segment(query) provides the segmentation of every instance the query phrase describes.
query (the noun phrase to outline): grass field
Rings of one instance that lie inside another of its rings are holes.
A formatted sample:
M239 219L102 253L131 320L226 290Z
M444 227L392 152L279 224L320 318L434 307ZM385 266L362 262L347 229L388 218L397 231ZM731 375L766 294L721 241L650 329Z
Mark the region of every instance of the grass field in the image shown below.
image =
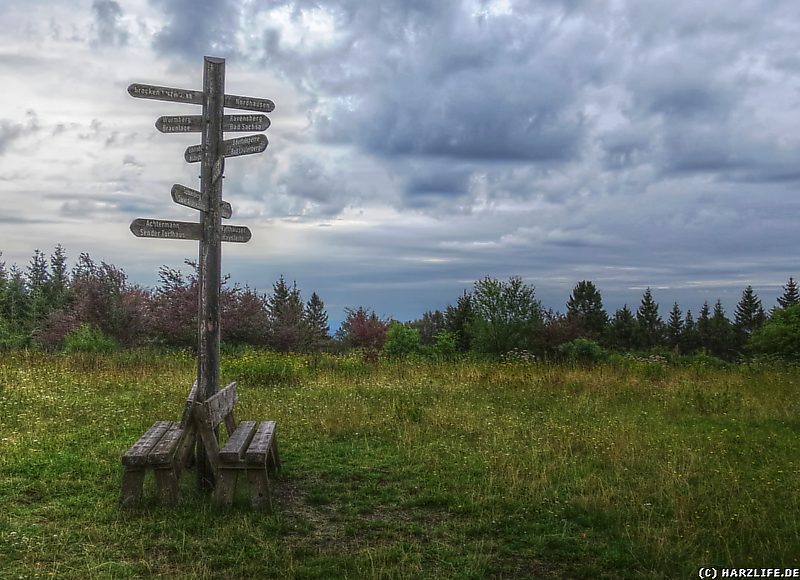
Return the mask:
M224 379L240 381L238 419L277 419L284 468L275 485L275 514L251 513L243 493L229 513L213 510L190 476L183 479L180 505L167 509L156 506L150 481L145 506L127 512L118 508L122 453L157 419L177 419L195 371L191 356L130 352L96 358L19 352L2 354L0 374L0 578L173 577L212 578L692 578L701 566L800 568L800 369L763 366L715 368L632 360L587 368L528 363L424 362L362 364L358 359L307 359L252 353L225 360Z

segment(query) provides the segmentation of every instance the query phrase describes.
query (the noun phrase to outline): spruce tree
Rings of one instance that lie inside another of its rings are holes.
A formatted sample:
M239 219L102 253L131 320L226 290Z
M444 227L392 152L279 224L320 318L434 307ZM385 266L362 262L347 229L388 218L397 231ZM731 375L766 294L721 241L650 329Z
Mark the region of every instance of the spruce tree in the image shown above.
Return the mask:
M684 328L684 323L681 310L677 302L674 302L667 325L667 342L675 351L679 351L682 343Z
M586 337L596 341L604 340L608 324L608 316L604 309L600 292L591 281L584 280L578 283L573 289L567 303L567 316L577 318L584 328Z
M14 263L10 269L5 289L4 305L3 303L5 317L13 328L20 330L27 328L30 301L27 286L22 272Z
M711 325L711 317L710 308L706 300L701 308L697 322L697 329L699 346L705 351L711 351L714 342L713 333Z
M448 305L445 314L445 328L455 336L458 350L465 353L471 349L472 336L468 328L473 316L472 299L470 293L464 290L463 294L459 297L455 306Z
M780 308L787 308L795 305L800 304L800 291L797 284L791 276L787 283L783 288L784 292L777 300Z
M736 335L736 339L737 347L741 350L744 348L753 332L762 326L766 319L766 315L763 308L761 301L753 290L752 286L748 285L744 291L735 311L734 327Z
M649 286L644 293L639 307L636 314L638 337L638 347L648 349L657 346L662 343L664 330L664 324L658 312L658 305L654 300Z
M270 327L270 343L273 348L281 352L299 351L302 347L304 336L304 328L303 319L304 307L299 290L295 282L290 289L282 274L273 286L273 292L267 303L267 311Z
M62 245L58 243L50 257L50 275L47 287L48 300L50 304L51 310L58 310L64 308L69 301L69 279L66 258L66 253Z
M681 340L681 351L686 354L690 354L694 352L699 348L700 344L697 324L694 319L691 310L688 309L683 324L683 330Z
M305 307L303 318L305 330L305 350L312 352L319 352L326 346L330 339L329 332L328 316L323 302L316 292L313 292Z
M27 275L29 299L29 322L32 327L37 327L50 311L48 289L50 277L47 266L47 261L44 253L36 249L29 265Z
M727 318L720 300L718 299L715 304L713 312L710 321L710 325L712 341L710 351L716 356L727 359L731 358L735 350L733 326Z
M637 326L635 317L626 304L622 308L617 310L611 320L610 325L610 341L613 347L622 350L629 350L636 347Z

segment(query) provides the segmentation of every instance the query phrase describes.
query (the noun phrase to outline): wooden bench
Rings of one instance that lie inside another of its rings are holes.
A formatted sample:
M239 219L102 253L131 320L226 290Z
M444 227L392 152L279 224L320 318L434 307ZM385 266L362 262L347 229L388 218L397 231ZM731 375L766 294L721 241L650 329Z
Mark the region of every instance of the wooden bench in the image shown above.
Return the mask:
M158 421L129 449L123 454L121 460L124 467L120 502L125 507L133 505L140 500L145 476L148 470L153 470L159 500L166 504L175 504L178 497L178 485L181 473L192 455L195 439L195 430L192 416L197 386L195 382L190 392L185 405L183 415L180 422Z
M212 501L218 506L231 507L239 474L246 474L248 480L251 504L254 509L272 510L271 489L268 473L275 473L280 467L280 462L274 421L242 421L237 425L234 416L234 408L237 398L236 383L232 383L205 401L194 405L194 421L207 452L216 480ZM228 436L227 441L220 450L214 430L224 422Z

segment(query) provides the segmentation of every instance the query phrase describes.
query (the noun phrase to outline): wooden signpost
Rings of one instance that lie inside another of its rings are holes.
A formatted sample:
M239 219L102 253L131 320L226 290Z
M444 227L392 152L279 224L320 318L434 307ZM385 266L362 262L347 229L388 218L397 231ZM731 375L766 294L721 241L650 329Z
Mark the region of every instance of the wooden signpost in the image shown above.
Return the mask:
M264 152L268 144L267 137L257 134L223 141L223 132L265 131L271 123L264 114L224 115L224 108L229 108L266 113L274 110L274 103L267 99L225 94L225 59L204 57L203 91L133 83L127 89L132 97L198 105L202 106L202 115L162 116L156 122L156 128L163 133L201 132L201 144L187 148L184 158L188 163L200 162L200 192L176 183L172 188L171 195L174 202L200 211L200 222L138 218L131 223L130 229L136 237L199 241L199 304L198 327L197 401L201 403L217 392L219 383L220 341L220 320L221 242L247 243L252 236L248 227L221 225L221 219L232 217L231 205L221 199L225 158ZM205 488L214 486L213 477L202 444L197 444L198 484Z

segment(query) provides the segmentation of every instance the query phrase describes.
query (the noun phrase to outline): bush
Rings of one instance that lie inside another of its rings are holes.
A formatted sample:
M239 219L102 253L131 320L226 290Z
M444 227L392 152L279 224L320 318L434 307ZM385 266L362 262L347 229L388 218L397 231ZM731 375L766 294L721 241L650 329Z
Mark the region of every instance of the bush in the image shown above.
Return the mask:
M592 364L602 362L608 358L608 354L597 342L583 338L578 338L570 342L564 343L559 346L559 353L569 361L581 363L590 363Z
M429 351L434 358L442 360L451 360L455 358L458 350L458 338L454 333L446 330L442 330L435 335L434 340L434 344L430 347Z
M383 351L385 355L391 358L401 358L421 353L422 348L421 339L419 331L405 324L396 321L392 322L386 334L386 340L383 347Z
M750 344L752 352L758 355L764 355L777 357L787 361L800 362L800 304L784 308L778 308L774 310L769 320L760 328L753 333Z
M82 324L67 334L64 339L64 351L70 353L106 353L114 351L118 348L118 344L111 338L98 329L95 328L88 324Z
M262 351L246 350L241 356L224 359L222 365L222 372L226 379L236 381L243 385L256 387L289 386L299 385L305 377L307 371L305 361L302 356Z
M23 333L13 329L11 324L0 317L0 350L11 350L27 346L28 342L28 337Z

